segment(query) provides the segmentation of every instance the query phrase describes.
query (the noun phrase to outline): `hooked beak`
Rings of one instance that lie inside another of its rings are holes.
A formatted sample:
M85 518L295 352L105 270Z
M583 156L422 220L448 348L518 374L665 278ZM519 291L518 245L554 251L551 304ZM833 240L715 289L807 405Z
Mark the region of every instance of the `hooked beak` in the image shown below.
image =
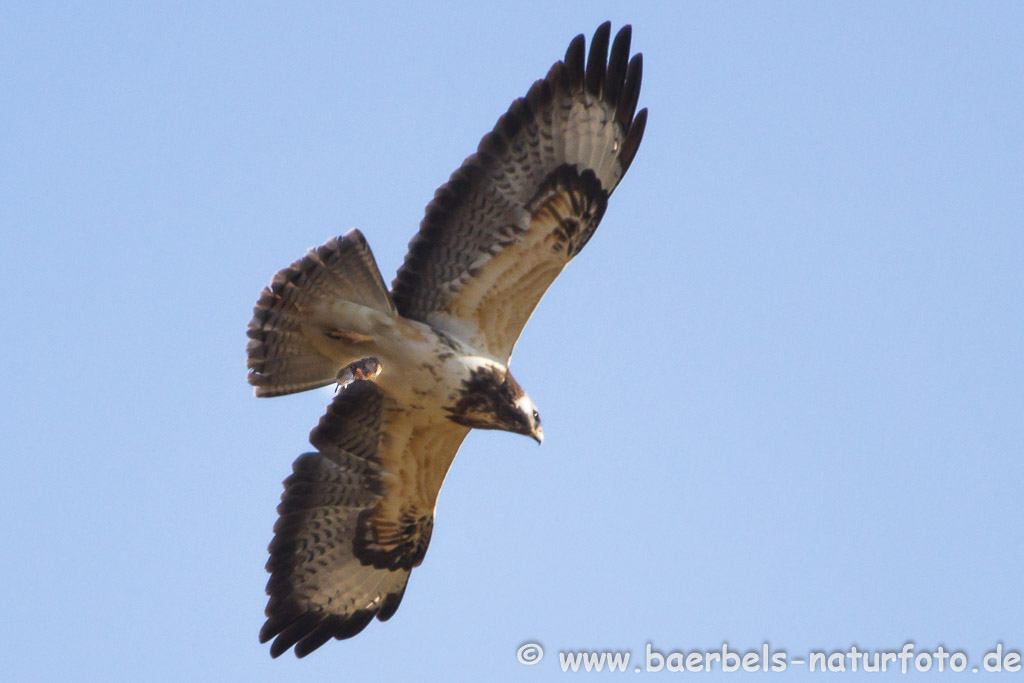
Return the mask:
M543 441L543 430L538 426L535 431L533 431L530 435L540 446Z

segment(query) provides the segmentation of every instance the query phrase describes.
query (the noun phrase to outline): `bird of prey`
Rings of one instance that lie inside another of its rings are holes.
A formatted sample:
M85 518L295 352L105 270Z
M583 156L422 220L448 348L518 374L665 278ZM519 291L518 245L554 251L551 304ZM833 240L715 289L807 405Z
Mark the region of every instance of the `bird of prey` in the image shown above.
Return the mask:
M594 234L611 195L633 160L644 132L647 110L636 112L642 72L642 55L629 56L631 28L622 27L609 48L610 23L603 23L594 34L586 61L584 36L573 38L565 55L499 118L494 128L434 196L389 293L363 235L357 229L324 243L276 274L258 299L248 330L248 379L259 397L283 395L337 383L337 392L309 439L315 451L301 454L286 481L269 550L266 621L259 635L275 658L292 647L301 658L330 640L355 636L375 617L384 622L396 613L411 571L422 562L430 540L438 492L457 451L471 429L500 429L543 440L540 418L532 401L509 372L509 361L520 333L548 286Z

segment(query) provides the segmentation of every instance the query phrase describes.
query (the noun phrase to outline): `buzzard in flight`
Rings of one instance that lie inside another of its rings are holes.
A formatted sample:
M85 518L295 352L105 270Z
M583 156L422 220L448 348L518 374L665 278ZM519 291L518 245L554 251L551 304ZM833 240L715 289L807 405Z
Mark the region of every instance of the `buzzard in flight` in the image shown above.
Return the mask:
M258 396L277 396L337 383L338 392L309 438L316 451L301 454L286 481L270 548L267 620L259 635L275 658L293 646L301 658L332 638L345 639L358 633L375 617L384 622L397 611L412 569L422 562L431 536L436 500L449 466L470 428L500 429L542 440L541 421L535 406L507 369L517 338L548 286L592 236L604 213L608 198L630 166L645 130L646 109L636 112L642 69L642 55L629 56L631 29L622 27L609 48L610 24L597 29L585 61L584 36L576 36L560 61L501 117L476 150L435 194L389 293L363 234L356 230L328 241L274 276L259 298L248 331L248 378Z

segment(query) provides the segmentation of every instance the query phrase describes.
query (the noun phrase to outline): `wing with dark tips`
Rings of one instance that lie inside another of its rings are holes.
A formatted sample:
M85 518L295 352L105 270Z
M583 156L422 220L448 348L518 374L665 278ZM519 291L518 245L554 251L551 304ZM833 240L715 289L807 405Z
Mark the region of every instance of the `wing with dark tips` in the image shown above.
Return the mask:
M270 652L275 658L293 646L301 658L332 638L343 639L359 633L375 616L383 622L394 614L403 596L411 570L422 562L430 537L437 494L449 466L468 430L446 420L427 422L419 412L405 412L373 381L353 378L340 390L309 439L317 451L303 454L293 464L293 474L286 479L273 540L270 545L267 620L260 633L261 643L274 639Z
M586 61L584 36L575 37L563 58L501 117L470 157L437 192L392 286L392 297L400 314L429 324L467 341L500 361L507 361L525 324L550 284L590 238L604 214L607 200L633 161L645 129L646 109L636 113L642 70L641 54L629 59L631 28L625 25L617 34L609 52L610 25L606 23L597 29Z

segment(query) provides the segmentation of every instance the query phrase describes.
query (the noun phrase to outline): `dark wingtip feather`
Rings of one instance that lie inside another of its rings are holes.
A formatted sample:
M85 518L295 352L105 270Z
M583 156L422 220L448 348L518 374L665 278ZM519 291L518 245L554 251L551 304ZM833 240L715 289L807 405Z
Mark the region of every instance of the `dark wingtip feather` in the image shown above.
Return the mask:
M389 620L396 612L404 596L408 583L402 585L402 589L395 593L390 593L385 596L382 602L377 618L382 622Z
M332 616L327 618L296 643L294 652L297 658L302 658L315 650L324 644L332 638L339 627L343 619L337 616Z
M581 90L583 86L584 72L585 37L581 34L575 37L570 43L567 49L564 61L568 78L568 85L571 92Z
M615 107L623 87L626 70L629 59L629 52L631 40L631 25L625 25L618 32L613 43L608 61L608 66L603 94L605 101Z
M273 658L278 657L315 629L323 619L324 615L314 612L305 612L281 631L271 645L270 653Z
M359 610L354 613L343 621L334 632L333 637L340 640L350 638L363 631L372 620L377 613L377 610Z
M261 642L265 642L276 636L270 651L272 657L277 658L293 646L296 657L302 658L319 648L332 638L340 640L350 638L363 631L378 612L375 610L359 610L348 616L328 615L314 611L307 611L282 626L280 619L270 630L271 621L269 619L260 635Z
M637 53L629 62L622 91L617 102L616 119L624 129L629 128L632 122L638 101L642 78L643 61L641 53Z
M638 112L629 129L624 140L620 154L620 161L622 165L622 173L625 174L632 162L635 156L643 136L647 119L647 109L645 108Z
M272 595L266 609L267 620L261 629L259 635L260 643L266 643L284 630L287 626L298 618L305 611L295 600L284 597Z
M610 22L606 21L599 26L592 39L586 67L585 83L587 92L595 96L600 96L605 79L610 31Z

